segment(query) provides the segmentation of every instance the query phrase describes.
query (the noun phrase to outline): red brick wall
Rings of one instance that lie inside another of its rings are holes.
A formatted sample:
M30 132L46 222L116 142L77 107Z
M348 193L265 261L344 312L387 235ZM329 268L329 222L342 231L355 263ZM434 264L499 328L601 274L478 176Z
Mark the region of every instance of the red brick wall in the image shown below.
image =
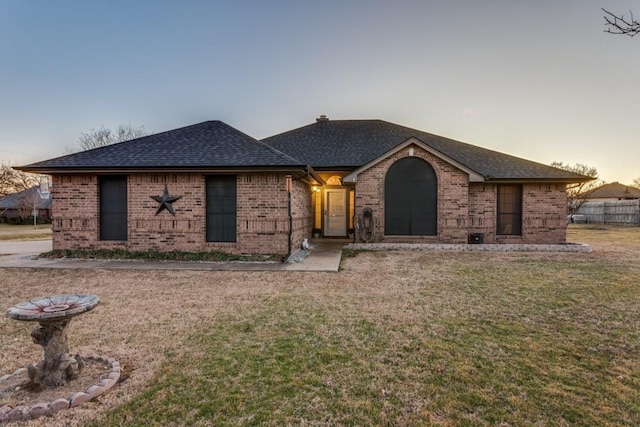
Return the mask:
M286 183L284 174L264 174L243 174L238 177L237 196L237 230L238 242L232 252L255 253L278 253L283 255L287 253L288 224ZM208 245L216 250L225 251L230 244L209 243Z
M497 209L497 186L493 184L474 183L470 183L469 190L469 233L480 233L484 234L484 243L495 243L495 239L497 223L497 217L496 213Z
M496 235L497 189L497 185L491 184L471 183L469 192L470 218L469 233L484 233L484 243L512 243L535 244L560 244L566 242L566 210L567 202L565 184L523 184L523 205L522 236L512 236Z
M356 186L356 214L359 218L365 207L371 208L376 222L375 241L384 242L460 243L467 241L466 225L468 216L468 178L466 174L440 159L416 146L411 145L414 150L414 157L422 158L432 166L438 179L438 220L436 236L384 236L384 183L386 174L390 166L399 159L409 156L409 147L405 148L360 174Z
M51 208L53 245L54 250L92 247L98 239L98 180L96 176L79 175L67 176L53 175L51 192L52 202Z
M562 184L528 184L523 187L523 209L524 213L523 224L523 243L540 243L557 244L566 243L566 230L567 224L566 220L567 206L566 185Z
M298 180L294 180L291 199L292 205L293 226L292 239L292 253L301 247L302 242L305 238L310 239L313 225L313 216L311 202L312 191L309 186Z
M360 216L365 207L371 207L376 221L376 242L454 243L467 243L468 233L484 233L484 243L534 243L557 244L566 242L566 199L565 186L560 184L527 184L523 186L523 225L522 236L496 236L496 184L469 183L467 174L416 146L412 146L415 156L424 159L434 168L438 181L438 223L436 236L384 236L384 180L389 167L396 161L409 155L409 147L405 148L367 170L359 174L356 186L356 215Z
M206 242L206 197L205 176L200 174L129 174L128 179L128 238L127 242L99 241L99 189L97 176L73 175L54 175L52 212L53 218L53 249L77 249L122 248L138 251L154 250L207 251L211 250L232 253L287 254L289 227L285 175L274 173L248 173L237 175L237 241L233 243ZM299 247L302 239L310 234L311 228L310 190L302 182L294 181L292 195L293 231L293 248ZM159 204L149 196L161 196L166 182L170 196L183 196L172 205L176 213L175 217L165 210L155 215Z

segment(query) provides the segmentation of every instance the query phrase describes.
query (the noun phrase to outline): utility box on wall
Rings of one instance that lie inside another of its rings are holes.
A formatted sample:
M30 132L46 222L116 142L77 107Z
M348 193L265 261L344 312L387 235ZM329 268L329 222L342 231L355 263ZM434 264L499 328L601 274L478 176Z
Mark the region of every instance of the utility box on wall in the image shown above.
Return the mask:
M482 233L470 233L468 236L468 243L471 244L482 244L484 240L484 234Z

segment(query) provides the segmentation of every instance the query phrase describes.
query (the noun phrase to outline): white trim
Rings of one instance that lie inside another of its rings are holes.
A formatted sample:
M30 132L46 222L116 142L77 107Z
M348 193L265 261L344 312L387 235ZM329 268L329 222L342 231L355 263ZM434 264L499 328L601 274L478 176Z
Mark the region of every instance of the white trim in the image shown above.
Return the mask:
M410 145L415 145L460 170L468 174L470 182L485 182L485 178L481 175L429 146L423 143L415 137L410 137L404 142L365 165L357 169L344 177L343 178L343 182L348 183L357 183L358 175L379 163L394 154L395 154Z

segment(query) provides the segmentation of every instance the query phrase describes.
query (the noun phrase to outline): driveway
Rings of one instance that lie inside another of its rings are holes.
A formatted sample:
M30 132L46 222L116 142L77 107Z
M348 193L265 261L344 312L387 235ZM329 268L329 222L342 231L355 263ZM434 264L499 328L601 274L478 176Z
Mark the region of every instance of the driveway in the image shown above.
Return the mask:
M11 258L29 256L35 255L52 250L52 240L35 240L33 241L0 241L0 260Z

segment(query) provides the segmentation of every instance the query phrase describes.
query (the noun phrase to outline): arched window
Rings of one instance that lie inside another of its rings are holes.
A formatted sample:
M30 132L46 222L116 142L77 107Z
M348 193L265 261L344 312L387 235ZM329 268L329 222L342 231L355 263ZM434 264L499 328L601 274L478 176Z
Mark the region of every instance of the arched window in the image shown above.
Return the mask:
M385 235L411 235L416 236L437 234L437 178L434 170L430 164L417 157L406 157L395 162L388 170L385 179Z

